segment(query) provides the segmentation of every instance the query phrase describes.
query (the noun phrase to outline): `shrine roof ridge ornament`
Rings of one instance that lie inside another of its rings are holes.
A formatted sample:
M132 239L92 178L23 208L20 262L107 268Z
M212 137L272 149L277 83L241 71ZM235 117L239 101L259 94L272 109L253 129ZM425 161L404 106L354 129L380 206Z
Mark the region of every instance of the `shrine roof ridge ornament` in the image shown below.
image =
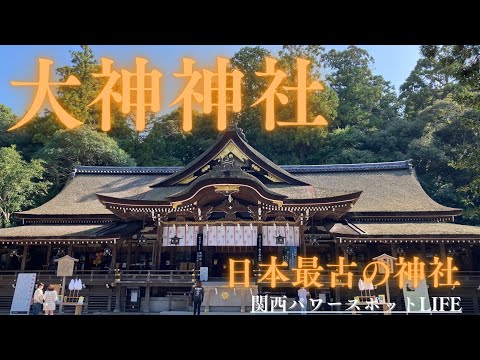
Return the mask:
M290 173L314 173L337 172L377 171L392 170L412 169L412 160L404 160L402 161L371 163L349 164L308 165L280 165L278 166ZM74 168L74 173L79 174L172 174L183 168L183 166L171 166L149 167L95 166L78 166Z

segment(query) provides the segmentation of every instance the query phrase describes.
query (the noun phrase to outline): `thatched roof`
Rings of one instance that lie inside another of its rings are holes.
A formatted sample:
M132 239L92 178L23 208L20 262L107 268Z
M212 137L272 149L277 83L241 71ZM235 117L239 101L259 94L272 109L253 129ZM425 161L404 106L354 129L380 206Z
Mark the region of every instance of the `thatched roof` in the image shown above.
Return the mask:
M268 184L267 187L280 194L297 198L326 197L362 191L361 196L350 212L358 213L381 212L385 213L402 212L439 212L456 210L437 203L426 194L407 161L391 163L369 164L302 166L285 166L300 179L313 185L311 186L297 186ZM95 194L103 194L121 198L134 198L140 200L154 200L165 199L183 190L185 186L149 188L178 168L169 167L145 168L149 170L141 173L128 167L78 167L75 175L55 198L37 208L19 213L20 217L24 215L101 215L112 214L98 200Z
M27 225L0 229L0 241L23 240L23 241L35 239L62 239L66 240L73 239L116 239L125 236L131 235L139 231L142 226L142 222L120 223L95 224L85 224L59 225L55 224L35 225Z
M365 237L377 236L375 237L386 236L446 236L450 235L454 237L465 235L480 239L480 227L463 225L444 222L439 223L435 222L394 223L390 222L386 223L358 223L352 223L365 233L360 236Z

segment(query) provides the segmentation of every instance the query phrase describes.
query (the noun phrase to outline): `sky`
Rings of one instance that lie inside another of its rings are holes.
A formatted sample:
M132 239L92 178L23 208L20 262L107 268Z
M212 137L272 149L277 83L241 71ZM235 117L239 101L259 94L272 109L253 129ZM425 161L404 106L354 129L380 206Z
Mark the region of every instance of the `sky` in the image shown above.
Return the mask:
M195 68L213 67L217 56L230 57L242 47L242 45L154 45L150 46L140 45L94 45L92 48L96 58L107 57L115 60L114 69L126 68L133 71L135 57L144 57L149 60L149 64L163 73L162 84L162 108L160 113L164 113L170 110L166 105L175 99L181 89L183 82L173 77L172 72L181 72L182 57L191 57L196 61ZM29 86L15 87L11 86L10 81L36 81L37 71L37 58L42 57L48 58L54 61L53 67L60 67L71 64L69 50L79 51L80 47L76 45L0 45L0 103L12 108L17 115L22 116L27 110L34 95L34 88ZM398 92L400 86L411 72L420 56L418 45L357 45L368 51L375 61L373 68L374 74L382 76L393 84ZM281 49L281 45L260 45L275 54ZM334 49L341 50L347 49L347 45L327 45L326 50ZM147 66L147 71L152 70Z

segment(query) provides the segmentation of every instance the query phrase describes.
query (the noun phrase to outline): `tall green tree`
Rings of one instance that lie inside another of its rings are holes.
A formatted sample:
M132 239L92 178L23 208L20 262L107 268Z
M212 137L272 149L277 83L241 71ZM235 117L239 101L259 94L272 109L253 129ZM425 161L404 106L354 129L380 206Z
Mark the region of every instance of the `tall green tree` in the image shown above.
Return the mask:
M480 127L480 85L480 45L451 45L439 46L427 45L421 47L421 52L423 56L431 61L437 61L440 65L443 72L454 78L454 79L460 85L458 90L451 95L457 102L467 107L461 119L465 128L464 131L471 137L478 139ZM471 208L470 214L480 222L480 180L480 152L477 143L460 143L457 147L457 152L461 155L454 160L452 164L455 168L470 172L473 176L470 182L461 188L464 192L463 202Z
M246 137L251 144L271 159L280 163L307 163L310 154L314 152L324 136L325 128L321 127L276 127L275 131L271 132L265 130L265 113L264 104L260 104L254 107L249 107L266 91L273 78L258 77L254 72L265 72L265 56L273 56L260 47L252 48L245 47L239 50L232 58L232 66L250 75L244 79L244 102L246 106L237 116L239 125L244 128ZM296 95L294 91L284 91L283 86L296 86L297 56L312 61L308 69L311 75L307 80L309 84L313 79L321 82L326 90L322 92L309 92L307 114L311 120L317 115L322 115L331 123L335 117L338 100L336 94L320 77L320 67L322 55L324 51L322 46L284 46L278 56L277 68L285 72L287 76L277 90L287 96L289 101L285 106L277 102L276 120L295 122L296 112Z
M48 173L48 178L53 184L53 196L63 186L69 174L75 166L79 165L100 166L134 166L136 163L124 150L120 148L116 142L104 133L100 133L92 129L87 125L83 125L82 127L70 130L61 130L56 132L51 139L37 155L38 158L45 160Z
M404 101L405 109L405 114L407 118L415 117L418 112L429 106L432 106L435 101L444 99L453 92L458 89L453 77L438 58L427 58L423 57L418 60L414 69L407 78L400 88L400 99Z
M336 120L332 123L332 127L345 127L349 125L354 125L363 129L380 128L383 122L388 120L392 121L392 117L398 116L400 105L391 85L380 76L373 74L371 67L374 61L367 51L355 46L349 46L345 51L331 50L325 57L326 63L330 69L330 73L326 78L339 98L339 105Z
M59 101L67 112L78 120L96 127L100 127L101 111L100 106L98 103L91 106L87 106L96 98L106 80L93 77L92 74L100 72L100 66L94 56L92 49L87 45L82 45L80 51L70 51L72 65L61 67L55 70L60 77L61 81L65 81L71 75L75 76L80 82L81 86L62 86L58 87L57 94Z
M14 212L19 211L35 204L36 197L46 194L48 187L51 184L43 179L45 171L43 160L34 160L27 162L23 159L20 153L16 150L15 146L0 148L0 227L12 226L12 216Z
M4 105L0 104L0 147L5 147L15 143L15 132L8 132L7 130L16 123L16 117L10 108Z

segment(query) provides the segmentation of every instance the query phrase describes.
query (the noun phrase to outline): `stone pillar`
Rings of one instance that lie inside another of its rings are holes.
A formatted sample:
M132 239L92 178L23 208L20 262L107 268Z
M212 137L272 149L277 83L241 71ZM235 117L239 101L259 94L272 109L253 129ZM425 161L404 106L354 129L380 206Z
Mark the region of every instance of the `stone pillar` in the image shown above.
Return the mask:
M150 312L150 307L149 309L150 301L150 285L148 284L146 285L145 294L145 308L147 309L143 309L143 312Z
M115 307L114 312L120 312L120 308L121 294L121 287L118 283L116 287L116 292Z
M245 288L240 290L241 292L241 305L240 312L244 313L245 311L245 307L247 302L246 299L247 288Z
M215 291L212 289L210 287L204 296L204 303L203 301L204 307L204 312L209 312L210 300L210 295L211 291Z

